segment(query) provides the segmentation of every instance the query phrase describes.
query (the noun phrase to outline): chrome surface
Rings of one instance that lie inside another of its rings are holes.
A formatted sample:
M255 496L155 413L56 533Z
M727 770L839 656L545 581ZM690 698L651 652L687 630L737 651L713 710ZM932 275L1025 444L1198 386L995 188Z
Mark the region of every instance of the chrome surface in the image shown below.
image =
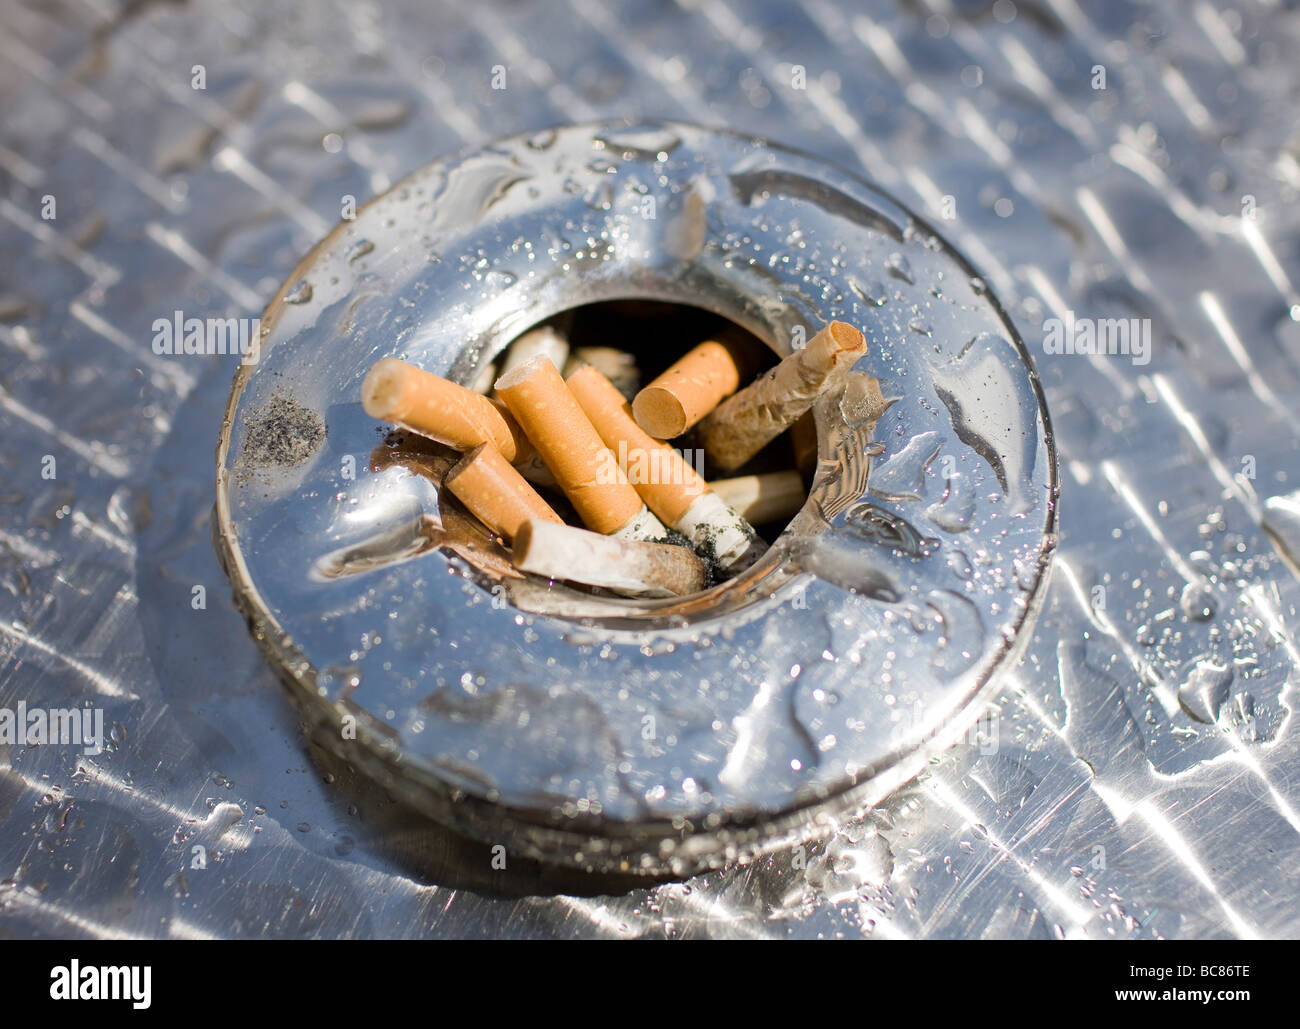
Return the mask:
M1295 702L1297 297L1296 12L1258 3L1083 7L1067 0L1014 5L742 3L520 5L196 3L184 8L84 0L57 7L6 2L0 49L3 288L0 294L0 649L0 707L95 705L110 731L105 752L0 744L0 932L49 935L1293 936L1300 932L1293 884L1300 878ZM253 317L336 220L345 194L365 201L435 157L512 133L622 116L675 118L783 141L870 179L928 221L970 259L1007 310L1040 372L1062 465L1060 542L1039 623L976 733L944 751L914 779L824 842L657 886L552 869L517 857L494 869L492 847L438 830L302 734L283 693L235 610L211 543L212 449L236 365L230 357L154 357L152 322L178 309L196 317ZM1152 361L1045 353L1044 319L1151 319ZM44 196L57 198L57 219L40 218Z

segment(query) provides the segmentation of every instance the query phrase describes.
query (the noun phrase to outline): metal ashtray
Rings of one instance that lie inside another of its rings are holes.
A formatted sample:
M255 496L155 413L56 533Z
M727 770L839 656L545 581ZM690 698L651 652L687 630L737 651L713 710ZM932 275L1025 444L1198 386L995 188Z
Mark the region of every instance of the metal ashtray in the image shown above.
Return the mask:
M873 187L812 157L752 138L675 123L578 125L515 138L429 164L340 224L299 266L265 311L259 362L237 373L218 449L217 545L255 637L311 718L345 758L442 823L519 855L593 870L684 874L815 835L914 776L926 759L967 730L1033 624L1055 541L1057 468L1046 408L1029 356L997 300L936 231ZM871 430L847 394L817 407L820 466L809 500L755 568L708 592L666 603L607 603L549 591L506 591L460 553L432 481L399 464L371 462L381 428L362 411L359 385L373 361L396 356L467 385L520 332L567 309L613 299L665 301L697 307L733 321L782 354L814 327L838 318L866 330L871 350L858 366L893 401Z

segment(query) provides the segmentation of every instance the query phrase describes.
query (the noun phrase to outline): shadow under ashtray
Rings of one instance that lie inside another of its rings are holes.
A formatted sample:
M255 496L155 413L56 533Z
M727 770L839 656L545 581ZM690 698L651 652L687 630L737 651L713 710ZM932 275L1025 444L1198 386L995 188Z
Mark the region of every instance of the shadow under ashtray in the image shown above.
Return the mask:
M506 847L473 840L430 820L389 794L383 787L312 739L307 754L329 785L326 797L347 829L335 842L335 854L355 861L357 850L392 864L420 883L508 898L561 895L586 897L623 894L674 879L670 876L624 875L587 871L540 862L506 852Z

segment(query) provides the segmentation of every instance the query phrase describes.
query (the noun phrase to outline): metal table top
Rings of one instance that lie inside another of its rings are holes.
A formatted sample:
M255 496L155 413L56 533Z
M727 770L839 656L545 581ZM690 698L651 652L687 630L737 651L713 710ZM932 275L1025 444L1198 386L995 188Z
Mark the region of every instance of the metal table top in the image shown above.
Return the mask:
M1292 721L1300 515L1296 398L1300 381L1300 156L1294 111L1300 14L1268 4L1077 5L1073 0L833 4L826 1L447 5L199 2L182 7L76 0L56 5L5 0L0 48L0 426L0 709L90 709L104 713L105 749L0 742L0 933L17 936L519 936L1234 937L1298 935L1300 748ZM157 317L254 317L303 255L339 219L344 196L363 201L443 152L558 123L627 115L720 125L798 146L866 176L938 225L998 293L1038 363L1062 461L1061 536L1048 598L1032 638L982 726L879 807L823 842L682 882L641 883L583 876L517 860L495 869L490 849L433 828L301 735L297 718L234 609L211 543L212 457L236 359L152 353ZM1152 332L1148 354L1060 354L1049 319L1073 330L1135 318Z

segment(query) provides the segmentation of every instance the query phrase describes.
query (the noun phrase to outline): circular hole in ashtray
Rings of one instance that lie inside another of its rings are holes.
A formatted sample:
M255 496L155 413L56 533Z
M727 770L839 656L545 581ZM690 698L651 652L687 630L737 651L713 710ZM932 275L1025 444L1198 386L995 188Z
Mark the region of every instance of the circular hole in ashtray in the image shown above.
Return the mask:
M546 580L513 572L509 543L492 534L442 484L443 477L461 456L457 451L403 429L392 429L371 455L372 471L398 465L437 484L440 533L456 537L453 545L439 547L470 567L469 577L493 597L535 613L588 620L621 619L673 621L683 615L702 616L723 606L734 608L740 595L759 580L772 578L780 562L780 551L737 576L729 576L710 564L705 589L687 596L657 600L639 599L565 580ZM571 308L528 326L494 352L484 353L463 383L488 393L513 342L537 328L552 327L567 342L569 357L562 371L567 376L583 364L594 364L631 401L639 390L702 341L724 337L740 349L751 376L758 376L781 358L775 347L736 322L710 310L682 303L639 298L595 302ZM781 515L755 522L752 527L770 548L802 509L816 463L817 433L810 410L807 421L781 434L743 466L726 472L714 466L693 428L669 442L691 468L708 482L781 472L801 477L803 499ZM570 525L583 528L583 523L559 487L533 484L540 496ZM753 590L751 600L769 593Z

